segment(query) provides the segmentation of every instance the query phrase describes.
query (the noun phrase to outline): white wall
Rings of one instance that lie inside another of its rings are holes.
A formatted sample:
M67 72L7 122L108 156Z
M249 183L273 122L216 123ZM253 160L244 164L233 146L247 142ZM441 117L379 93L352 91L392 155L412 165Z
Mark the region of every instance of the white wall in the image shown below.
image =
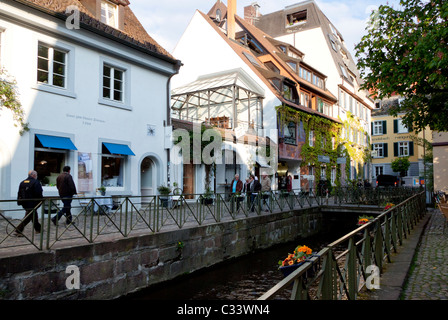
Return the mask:
M167 97L167 83L169 73L173 73L174 67L168 63L108 40L84 30L67 30L61 21L51 19L42 14L34 15L0 3L0 13L9 15L12 19L17 16L35 26L30 28L0 18L0 27L5 29L2 39L2 64L17 81L20 97L31 131L20 136L17 128L12 127L8 110L0 111L0 146L2 150L0 178L5 181L5 176L11 176L7 192L2 185L2 197L16 198L17 186L26 176L34 161L34 133L61 134L70 136L79 151L92 153L94 179L93 190L100 185L100 163L101 141L106 140L113 142L128 144L136 156L128 156L125 187L121 188L117 187L115 193L140 195L140 165L145 156L153 156L159 166L157 184L166 183L166 166L165 131L162 123L166 119ZM67 73L70 83L67 90L62 90L62 95L40 90L36 80L37 68L37 47L39 41L69 49ZM102 74L102 65L104 61L114 63L126 69L126 97L123 109L100 103ZM77 151L72 151L67 164L72 167L72 173L77 183ZM56 187L46 187L44 196L57 195ZM147 125L156 126L156 136L147 136ZM5 159L3 154L11 154L11 160Z

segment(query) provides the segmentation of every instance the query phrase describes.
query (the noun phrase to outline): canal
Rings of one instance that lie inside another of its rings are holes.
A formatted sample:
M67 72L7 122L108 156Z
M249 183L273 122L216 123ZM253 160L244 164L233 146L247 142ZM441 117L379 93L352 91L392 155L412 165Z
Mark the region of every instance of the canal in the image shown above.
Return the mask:
M354 223L343 223L333 224L329 232L323 232L318 235L307 238L299 238L295 241L277 245L264 250L256 251L248 255L223 262L217 265L152 286L121 298L127 300L255 300L284 278L278 267L278 261L286 258L287 254L293 252L297 245L306 245L316 252L327 245L354 229ZM277 299L289 299L290 292L285 291L283 295L278 296Z

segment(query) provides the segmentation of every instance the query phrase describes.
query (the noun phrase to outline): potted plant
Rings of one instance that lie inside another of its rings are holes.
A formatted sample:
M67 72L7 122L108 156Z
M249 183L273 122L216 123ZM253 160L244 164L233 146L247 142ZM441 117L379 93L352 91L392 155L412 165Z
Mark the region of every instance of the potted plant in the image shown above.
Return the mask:
M285 277L287 276L303 264L306 260L308 258L312 255L312 249L308 247L305 245L300 245L295 248L295 249L293 254L288 254L288 256L283 260L278 261L279 267Z
M168 186L162 185L157 188L157 189L160 195L159 198L161 201L163 207L170 207L170 200L171 200L169 196L171 192L171 188Z
M106 192L106 187L103 185L100 186L100 187L95 190L97 190L97 194L104 196Z
M206 187L205 192L202 196L201 199L201 203L207 205L213 204L213 192L210 187Z
M371 216L367 216L363 215L364 216L359 216L358 219L357 225L360 226L365 224L369 222L375 218Z

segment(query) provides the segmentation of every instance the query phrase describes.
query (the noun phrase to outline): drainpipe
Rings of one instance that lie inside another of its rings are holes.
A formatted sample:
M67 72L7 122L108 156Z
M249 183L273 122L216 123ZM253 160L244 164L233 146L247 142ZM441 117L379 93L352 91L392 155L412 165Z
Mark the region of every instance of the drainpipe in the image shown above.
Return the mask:
M176 60L176 64L174 65L175 69L173 73L168 77L167 82L167 91L166 89L167 95L166 121L164 127L168 127L172 125L171 122L171 98L170 85L171 79L173 76L178 74L181 66L183 65L180 60ZM171 149L170 148L166 150L167 154L167 185L170 186L170 153Z

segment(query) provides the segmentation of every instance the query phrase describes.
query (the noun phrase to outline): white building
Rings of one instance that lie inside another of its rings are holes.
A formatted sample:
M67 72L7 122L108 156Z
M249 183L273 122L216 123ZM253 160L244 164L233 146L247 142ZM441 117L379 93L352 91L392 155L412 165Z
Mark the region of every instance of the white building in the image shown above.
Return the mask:
M163 49L148 35L132 12L126 0L105 1L101 0L63 0L53 1L33 0L23 1L3 0L0 4L0 21L1 65L17 82L17 88L30 130L19 136L19 128L14 126L11 112L3 107L0 112L0 199L16 199L19 182L24 179L30 169L35 169L44 185L44 196L56 196L55 179L65 165L69 165L79 192L92 195L99 186L106 185L108 195L137 195L155 193L158 185L166 183L168 176L169 137L171 130L169 117L170 79L179 69L181 63ZM78 11L80 19L79 29L77 25Z

